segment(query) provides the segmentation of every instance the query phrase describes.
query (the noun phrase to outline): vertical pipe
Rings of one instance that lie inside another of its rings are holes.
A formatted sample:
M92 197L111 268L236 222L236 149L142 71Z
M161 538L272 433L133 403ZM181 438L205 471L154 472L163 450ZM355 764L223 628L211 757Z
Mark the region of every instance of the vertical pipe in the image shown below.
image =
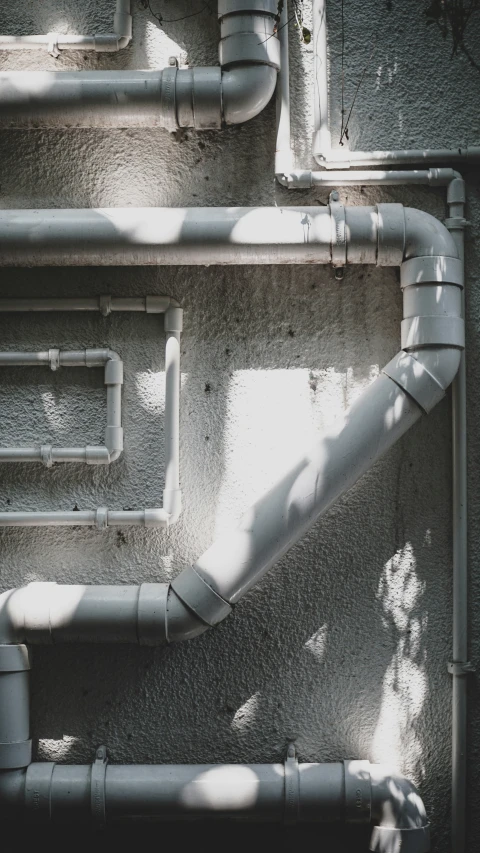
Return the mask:
M279 27L280 55L280 66L276 91L276 106L277 132L275 162L275 175L288 175L292 169L291 134L290 105L289 66L289 44L288 25L289 19L287 2L285 2L282 9Z
M180 331L171 331L167 333L165 364L166 381L165 396L165 492L179 491L179 415L180 393Z
M467 536L467 430L466 407L466 370L465 351L463 351L458 372L452 386L452 435L453 499L453 617L452 718L452 853L464 853L466 848L465 820L466 816L467 748L467 668L462 672L462 666L466 666L468 661L468 638L467 631L468 609ZM450 219L447 223L457 246L460 258L464 264L464 182L457 178L450 184L448 198ZM465 294L462 290L462 312L465 317Z
M316 158L328 159L331 149L331 136L329 128L328 89L327 44L326 0L313 0L313 34L314 56L314 128L313 153Z

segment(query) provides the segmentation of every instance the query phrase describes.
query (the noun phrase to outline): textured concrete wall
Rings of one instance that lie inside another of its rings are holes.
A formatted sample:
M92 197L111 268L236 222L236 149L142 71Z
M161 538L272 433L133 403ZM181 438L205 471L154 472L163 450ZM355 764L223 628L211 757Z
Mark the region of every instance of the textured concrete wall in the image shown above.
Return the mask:
M419 784L433 825L433 850L444 853L449 845L450 721L451 594L450 403L446 400L403 439L290 553L223 625L192 643L161 650L80 647L36 650L33 677L33 733L38 758L89 763L97 743L107 743L112 762L279 761L293 738L302 761L360 758L394 763ZM122 583L169 579L202 552L217 534L233 527L244 509L274 481L279 471L353 400L398 349L401 303L397 271L351 268L340 283L329 268L278 267L3 270L2 295L38 296L170 293L184 304L181 421L183 517L171 532L75 529L1 532L2 588L34 580ZM5 132L0 135L0 202L3 207L76 207L134 205L246 205L326 203L326 192L289 194L273 181L274 109L273 105L248 125L217 133L105 130ZM161 500L163 452L163 334L155 316L0 317L1 349L109 345L125 359L125 454L110 470L80 467L5 466L1 473L0 510L154 506ZM345 95L347 108L376 34L376 45L351 121L351 148L432 146L480 143L478 112L479 73L461 56L452 60L439 32L425 24L423 2L351 2L345 5ZM100 371L65 371L54 376L41 368L5 370L0 386L0 443L101 441L106 405ZM161 68L172 54L195 65L216 62L217 22L208 12L160 29L141 3L134 0L134 45L117 56L67 54L55 61L46 52L0 54L0 69ZM41 3L13 1L0 7L0 32L109 31L114 0L47 0ZM480 453L477 352L480 303L475 293L479 215L478 190L474 174L469 179L469 331L472 565L478 555L478 461ZM177 842L221 847L225 838L283 846L331 840L332 849L365 850L365 836L357 831L332 837L320 829L278 831L199 828L178 830ZM299 166L310 165L312 48L292 33L295 152ZM396 200L444 216L444 193L438 189L343 190L342 200L360 204ZM334 144L338 141L340 103L340 4L329 7ZM193 9L187 2L152 0L151 6L173 19ZM471 851L476 849L478 778L472 775ZM473 760L478 758L480 741L472 711ZM122 844L128 834L104 836L98 845Z

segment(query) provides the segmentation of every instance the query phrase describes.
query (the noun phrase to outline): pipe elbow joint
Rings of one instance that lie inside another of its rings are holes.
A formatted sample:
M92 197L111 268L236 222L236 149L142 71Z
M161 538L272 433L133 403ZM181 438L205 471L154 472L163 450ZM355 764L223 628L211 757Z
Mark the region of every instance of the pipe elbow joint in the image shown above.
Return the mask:
M458 259L458 251L453 237L444 224L435 217L423 211L408 207L404 208L405 228L404 261L414 258L433 256L443 256Z
M427 853L430 848L430 839L429 824L424 805L419 793L414 784L401 774L382 765L370 765L371 794L372 798L372 818L376 825L373 827L369 850L385 853L396 850L406 853Z
M20 643L24 641L24 612L21 600L22 596L22 589L17 589L13 588L0 594L0 645Z
M227 70L222 70L222 91L223 117L225 125L236 125L248 121L260 114L270 101L274 93L277 79L277 69L273 66L261 64L253 65L246 64L233 67Z

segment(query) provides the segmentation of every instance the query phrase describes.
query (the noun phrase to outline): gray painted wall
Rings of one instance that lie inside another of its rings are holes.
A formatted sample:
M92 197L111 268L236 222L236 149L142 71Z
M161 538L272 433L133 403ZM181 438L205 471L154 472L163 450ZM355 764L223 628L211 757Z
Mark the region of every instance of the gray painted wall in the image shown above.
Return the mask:
M450 402L446 400L387 456L308 534L220 628L189 644L156 651L134 648L36 649L33 677L33 731L38 759L89 763L97 743L107 743L112 762L279 761L293 738L302 761L360 758L395 763L420 786L433 826L433 850L444 853L449 845L450 729L451 544ZM217 534L233 527L244 509L273 482L298 445L307 443L354 399L398 349L401 302L397 271L351 268L340 283L329 268L278 267L3 270L2 295L37 296L170 293L185 307L181 411L183 515L173 531L1 530L1 584L4 588L34 580L125 583L169 579L202 552ZM326 203L327 192L289 194L273 180L274 104L250 124L218 133L117 130L3 132L0 137L0 203L5 207L175 206ZM377 42L351 122L351 148L439 146L480 142L478 110L479 74L462 55L452 60L439 32L425 24L424 5L417 0L345 2L345 82L347 107L376 35ZM163 428L163 335L154 316L0 317L1 349L108 345L121 353L125 363L125 454L109 471L85 467L4 466L0 489L0 509L134 507L157 504L162 494ZM102 440L105 406L101 372L11 369L0 378L0 442ZM117 56L64 55L56 61L45 53L0 54L0 69L161 68L173 54L193 64L216 63L217 23L208 13L160 29L138 0L134 0L134 45ZM477 350L480 301L475 293L480 213L477 178L467 179L471 226L468 236L471 562L474 567L480 546L476 522L479 513L478 466L480 451ZM113 0L11 2L0 7L0 31L11 33L110 30ZM297 165L310 165L312 49L292 31L292 82ZM444 196L441 190L389 188L341 192L348 203L398 201L444 216ZM323 830L230 830L226 838L283 846L331 839ZM338 141L340 109L340 3L329 3L333 141ZM478 833L478 773L471 772L471 851ZM222 846L226 828L195 828L196 843ZM171 19L192 10L190 3L151 1ZM480 741L472 686L472 767L479 766ZM365 837L356 831L342 836L343 850L365 850ZM472 608L472 660L478 660L477 618ZM131 838L125 833L104 835L98 847ZM193 831L186 826L175 838L186 846ZM478 600L480 587L472 578L472 601ZM62 847L62 832L51 837Z

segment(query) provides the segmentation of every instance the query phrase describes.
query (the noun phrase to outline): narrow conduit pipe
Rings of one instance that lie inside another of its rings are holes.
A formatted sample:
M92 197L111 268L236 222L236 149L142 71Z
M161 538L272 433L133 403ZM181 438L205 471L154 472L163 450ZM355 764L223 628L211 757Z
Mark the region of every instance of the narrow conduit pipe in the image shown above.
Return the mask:
M287 3L283 7L279 29L280 53L281 58L276 93L277 132L275 162L275 178L285 189L309 189L320 187L359 186L398 186L407 185L448 186L451 181L462 176L451 168L431 168L434 163L460 163L480 161L480 147L467 149L457 149L453 152L422 150L421 155L406 160L399 157L368 162L354 159L355 153L348 152L349 161L344 159L333 160L331 149L331 136L328 123L328 88L325 3L320 6L314 2L314 21L317 29L314 33L314 85L314 115L315 129L314 144L324 152L330 152L331 161L316 157L324 168L318 172L294 167L291 139L288 15ZM430 167L419 169L372 169L360 171L351 169L360 165L375 166L381 165L400 166L409 163L424 163ZM341 150L337 152L340 159L344 156ZM409 152L417 155L421 152Z
M353 151L338 149L332 150L328 106L328 69L326 0L313 0L314 89L314 117L315 125L313 141L313 156L323 169L347 169L357 166L376 166L389 165L394 166L425 163L432 164L439 163L445 166L453 166L463 164L476 163L480 162L480 146L472 146L438 149L410 149L367 151Z
M279 65L279 43L276 33L278 17L278 0L218 0L218 15L220 23L219 67L178 68L175 64L160 71L28 72L0 72L0 127L125 127L129 126L162 127L172 130L182 127L194 127L199 130L220 128L225 125L242 123L258 115L268 103L274 93Z
M0 35L0 51L29 50L46 49L56 59L63 50L72 50L93 51L99 53L107 52L111 53L120 51L128 46L132 38L131 0L116 0L116 8L113 21L113 32L108 34L85 35L65 34L51 32L43 35L34 35L16 36Z
M137 312L164 315L165 345L165 475L162 507L134 510L112 510L102 506L94 510L6 512L0 512L0 527L65 526L95 526L102 531L113 526L142 526L150 528L169 527L176 523L181 513L179 412L180 404L180 341L183 324L183 311L176 300L168 296L150 294L145 297L119 298L103 295L95 298L31 299L0 299L0 312L53 312L78 311L100 312L105 318L113 312ZM121 385L118 380L123 378L123 370L113 373L106 366L107 400L107 412L106 447L59 448L43 445L39 448L0 449L0 462L34 461L39 459L49 467L55 462L85 461L91 464L105 464L118 458L123 447L123 431L121 427ZM88 350L77 353L61 353L57 350L50 350L44 353L25 354L12 352L0 353L0 365L49 363L55 367L65 364L100 364L110 354L110 350Z

